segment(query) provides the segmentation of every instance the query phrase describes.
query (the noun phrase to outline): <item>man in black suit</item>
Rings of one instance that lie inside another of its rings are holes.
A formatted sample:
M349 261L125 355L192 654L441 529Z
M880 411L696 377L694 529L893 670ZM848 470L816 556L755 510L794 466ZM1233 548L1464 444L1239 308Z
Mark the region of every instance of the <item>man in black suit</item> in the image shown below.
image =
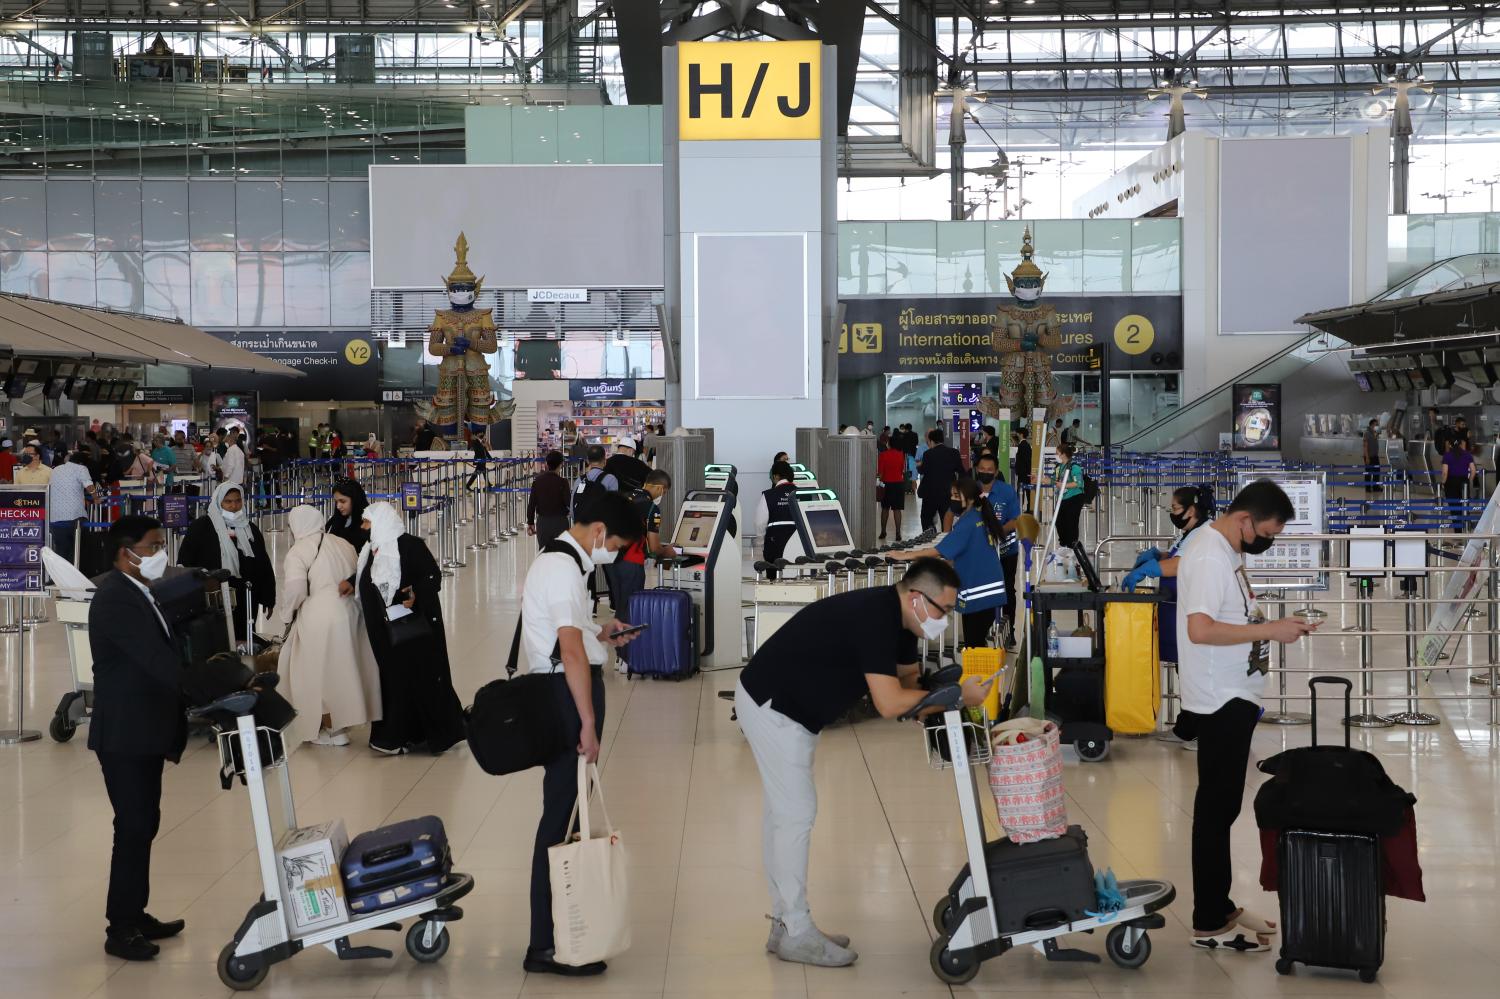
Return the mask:
M962 460L959 452L944 443L944 432L940 429L934 428L927 433L928 448L918 466L920 481L918 492L920 503L920 524L923 531L944 520L950 501L951 485L962 475Z
M113 568L99 583L89 610L89 636L93 661L95 701L87 747L97 754L114 814L114 839L106 907L107 927L105 950L112 956L133 961L150 960L160 951L155 941L174 936L184 930L184 920L161 922L144 911L149 897L152 842L159 828L164 761L179 762L188 735L181 690L182 660L170 640L170 630L146 583L161 576L167 562L164 532L156 519L132 515L119 518L105 537Z
M1017 427L1015 432L1018 440L1014 462L1012 478L1021 497L1023 509L1029 512L1032 508L1033 451L1029 438L1029 429L1023 425Z

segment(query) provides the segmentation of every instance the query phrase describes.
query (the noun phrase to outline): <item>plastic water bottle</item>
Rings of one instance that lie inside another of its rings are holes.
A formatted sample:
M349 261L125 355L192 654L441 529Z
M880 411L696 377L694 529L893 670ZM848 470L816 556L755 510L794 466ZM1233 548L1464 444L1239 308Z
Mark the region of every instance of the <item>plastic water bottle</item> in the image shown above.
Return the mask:
M1046 644L1048 659L1060 658L1060 635L1055 620L1049 622L1046 634Z

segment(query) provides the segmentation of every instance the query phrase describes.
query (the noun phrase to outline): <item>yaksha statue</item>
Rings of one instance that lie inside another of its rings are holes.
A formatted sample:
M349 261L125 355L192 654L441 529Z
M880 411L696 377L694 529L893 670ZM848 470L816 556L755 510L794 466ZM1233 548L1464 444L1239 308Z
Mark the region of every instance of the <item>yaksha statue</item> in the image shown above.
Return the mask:
M992 333L992 347L1001 357L1000 407L1009 408L1020 420L1029 420L1033 409L1046 408L1050 419L1059 402L1053 382L1050 354L1061 346L1060 326L1055 307L1040 301L1046 276L1033 261L1034 250L1029 227L1023 236L1022 261L1006 279L1015 303L997 307L997 324Z
M468 242L461 231L455 244L456 266L444 282L451 309L436 312L430 331L428 350L430 355L440 357L437 389L432 403L430 421L438 431L450 440L456 439L462 425L473 435L481 435L495 418L495 399L490 388L487 355L497 351L496 327L491 312L473 307L484 279L475 277L467 263Z

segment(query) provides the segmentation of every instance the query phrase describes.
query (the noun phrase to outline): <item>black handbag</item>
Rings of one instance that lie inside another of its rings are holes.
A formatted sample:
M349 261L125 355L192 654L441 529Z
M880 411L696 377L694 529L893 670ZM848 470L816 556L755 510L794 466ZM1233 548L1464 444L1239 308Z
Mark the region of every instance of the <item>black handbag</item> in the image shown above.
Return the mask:
M388 633L391 645L395 647L429 638L433 635L430 623L424 614L414 612L394 620L387 618Z

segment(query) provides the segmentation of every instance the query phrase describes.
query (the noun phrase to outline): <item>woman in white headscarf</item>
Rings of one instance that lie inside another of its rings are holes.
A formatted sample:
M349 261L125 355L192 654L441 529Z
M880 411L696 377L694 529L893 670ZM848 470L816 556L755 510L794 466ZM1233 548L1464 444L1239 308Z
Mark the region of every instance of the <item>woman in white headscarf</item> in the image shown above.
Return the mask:
M363 612L367 634L379 668L382 696L382 718L371 727L370 747L381 755L399 755L421 747L434 754L444 752L464 737L462 707L452 685L439 597L442 572L423 540L406 533L401 516L391 504L377 501L366 508L363 519L371 540L360 550L354 582Z
M237 640L246 641L245 602L247 581L250 587L256 613L261 608L272 611L276 604L276 587L274 567L260 529L249 519L243 486L225 481L216 487L208 503L206 512L191 524L184 535L178 559L180 565L214 570L222 568L229 570L239 611L233 616Z
M289 628L280 654L278 670L290 683L290 700L299 712L288 733L292 746L309 740L319 745L344 746L350 743L344 730L380 719L381 699L378 670L356 599L341 593L340 584L355 573L357 555L351 544L334 534L324 534L322 513L309 505L299 505L288 513L288 523L295 540L283 563L279 617Z

